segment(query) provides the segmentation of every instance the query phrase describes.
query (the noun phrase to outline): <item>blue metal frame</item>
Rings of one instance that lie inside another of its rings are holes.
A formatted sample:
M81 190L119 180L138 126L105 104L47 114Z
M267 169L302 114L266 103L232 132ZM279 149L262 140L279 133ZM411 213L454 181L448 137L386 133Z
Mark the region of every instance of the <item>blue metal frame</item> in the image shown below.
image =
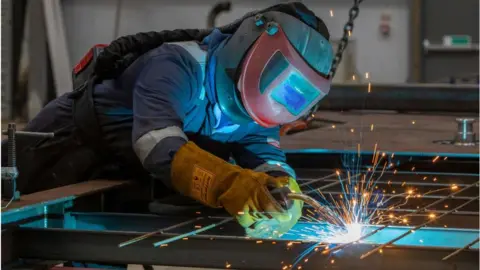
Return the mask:
M63 228L71 230L83 231L85 230L103 232L119 231L124 232L150 232L160 229L158 224L164 224L167 217L148 215L132 214L72 213L63 219L58 219L46 218L42 220L23 225L24 228ZM426 227L416 231L393 244L398 247L420 247L454 249L461 248L469 243L479 237L479 230L461 229L439 228ZM328 230L328 224L300 222L288 233L281 237L276 239L264 239L268 240L302 241L307 242L321 242L325 239L308 240L307 235L312 237L311 227L315 225L317 231L324 231ZM378 245L386 242L412 229L414 227L402 226L391 226L372 235L363 240L362 243ZM199 220L199 222L177 227L174 233L166 230L162 234L167 234L173 237L182 233L188 232L194 229L193 225L202 224L212 224L224 219L226 217L207 217L203 220ZM232 237L246 237L245 235L239 234L231 234L231 231L238 232L242 231L240 227L234 222L230 222L229 227L233 230L224 232L216 231L215 233L227 234ZM362 226L362 235L365 235L380 228L380 226ZM471 249L478 249L480 245L476 244ZM179 220L172 219L171 224ZM128 224L127 220L131 220L135 221ZM209 231L204 234L210 234L213 232ZM143 224L139 225L141 220Z
M73 207L73 201L75 198L75 196L70 196L55 200L47 201L18 208L10 209L3 210L1 214L1 224L17 223L28 219L37 217L45 219L49 214L65 214L69 209Z
M480 159L480 153L452 153L430 152L402 152L380 151L383 153L390 154L394 153L397 156L404 156L427 157L434 157L438 156L445 157L457 158L474 159ZM356 155L359 152L351 150L337 150L331 149L311 148L306 149L295 149L293 150L287 149L283 151L287 154L352 154ZM361 154L364 155L372 155L374 151L362 151Z
M242 236L237 224L233 222L224 226L207 232L171 243L165 247L155 248L152 244L192 230L194 225L207 225L226 218L222 217L206 219L202 222L197 219L191 223L184 223L189 218L163 217L150 215L104 214L72 213L71 217L76 220L75 229L37 228L22 228L13 234L13 240L20 244L15 251L21 258L32 259L78 261L113 264L141 264L221 268L227 263L233 268L242 269L275 269L280 266L294 264L306 250L313 250L317 243L297 241L293 242L288 239L265 239L261 241ZM423 246L409 241L385 249L377 256L371 256L366 259L359 259L360 255L372 249L372 243L359 243L328 255L317 254L308 257L309 263L300 260L303 269L390 269L397 270L402 269L423 270L426 264L429 269L478 269L478 245L468 251L463 252L446 262L441 259L472 238L478 237L478 231L470 230L447 230L432 228L423 228L411 237L418 240L418 236L425 237ZM378 238L370 241L382 243L409 229L405 227L394 227L386 229ZM165 230L125 247L119 248L120 243L158 229ZM455 243L449 243L449 247L440 247L439 241L446 241L445 234ZM296 229L310 225L303 223L297 225ZM174 226L181 222L188 225Z

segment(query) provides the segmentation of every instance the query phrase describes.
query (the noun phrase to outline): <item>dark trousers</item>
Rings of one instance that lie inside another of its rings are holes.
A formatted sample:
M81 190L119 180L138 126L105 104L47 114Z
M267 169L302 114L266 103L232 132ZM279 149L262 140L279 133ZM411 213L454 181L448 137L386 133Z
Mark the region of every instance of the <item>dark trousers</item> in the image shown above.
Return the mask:
M85 144L77 131L72 119L72 108L73 100L64 95L52 101L36 116L27 124L24 130L35 132L54 132L56 137L45 139L35 139L18 136L16 140L17 166L19 173L17 181L17 187L21 194L26 194L80 182L93 177L102 171L106 172L108 167L121 167L112 160L107 159L91 147ZM2 167L7 165L7 154L6 139L2 143Z

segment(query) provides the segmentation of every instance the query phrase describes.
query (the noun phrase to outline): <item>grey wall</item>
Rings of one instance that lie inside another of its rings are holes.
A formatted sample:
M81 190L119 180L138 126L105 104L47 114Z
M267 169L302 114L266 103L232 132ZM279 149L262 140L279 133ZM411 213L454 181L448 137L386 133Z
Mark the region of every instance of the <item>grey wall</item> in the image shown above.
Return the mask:
M408 0L366 0L361 6L360 13L352 36L355 40L356 64L357 71L362 74L369 72L371 80L375 82L403 82L407 81L409 62L409 15ZM205 28L207 15L215 0L123 0L119 30L120 35L130 34L142 31L171 29L178 28ZM118 0L63 0L65 20L71 60L75 62L79 60L88 49L95 43L108 43L114 38L115 8ZM326 22L333 38L340 38L353 0L308 0L304 2L320 16ZM271 5L280 1L264 0L232 0L233 6L232 12L219 16L217 24L226 24L241 16L246 12ZM379 33L380 15L385 12L391 15L391 24L392 32L389 38L382 38ZM330 18L330 10L333 10L334 16Z
M424 13L423 26L424 38L433 43L441 44L444 35L470 35L473 43L479 44L479 0L459 0L455 1L447 0L424 0ZM442 51L429 53L424 55L424 70L423 78L425 82L447 82L449 77L460 77L479 73L479 68L478 63L479 59L479 55L478 51L449 52Z

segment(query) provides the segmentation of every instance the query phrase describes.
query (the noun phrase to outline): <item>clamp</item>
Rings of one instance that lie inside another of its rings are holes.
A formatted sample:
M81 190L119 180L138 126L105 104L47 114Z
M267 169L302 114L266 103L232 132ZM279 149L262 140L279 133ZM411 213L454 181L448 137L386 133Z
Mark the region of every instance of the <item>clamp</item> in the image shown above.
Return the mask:
M9 123L7 129L1 133L8 136L7 141L8 154L7 167L1 167L2 191L2 199L10 201L16 201L20 199L20 193L17 189L16 181L18 174L18 170L16 166L16 136L23 136L41 138L54 138L54 133L33 132L23 131L16 131L16 123Z

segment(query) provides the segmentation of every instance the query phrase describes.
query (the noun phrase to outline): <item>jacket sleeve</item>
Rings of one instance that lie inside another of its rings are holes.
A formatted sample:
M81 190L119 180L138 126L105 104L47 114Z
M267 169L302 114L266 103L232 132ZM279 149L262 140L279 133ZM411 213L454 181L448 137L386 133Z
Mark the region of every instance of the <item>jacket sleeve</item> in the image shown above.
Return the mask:
M183 130L183 121L192 97L194 78L188 67L178 55L165 53L153 56L148 59L134 86L133 99L133 109L134 117L133 121L132 140L134 150L146 170L162 179L169 178L170 164L174 155L182 145L186 143L188 139Z
M281 150L279 141L280 137L279 127L274 128L260 128L257 130L246 136L235 144L232 151L235 162L241 167L267 173L273 176L285 176L289 175L296 179L296 175L294 171L286 162L286 158L285 153Z

